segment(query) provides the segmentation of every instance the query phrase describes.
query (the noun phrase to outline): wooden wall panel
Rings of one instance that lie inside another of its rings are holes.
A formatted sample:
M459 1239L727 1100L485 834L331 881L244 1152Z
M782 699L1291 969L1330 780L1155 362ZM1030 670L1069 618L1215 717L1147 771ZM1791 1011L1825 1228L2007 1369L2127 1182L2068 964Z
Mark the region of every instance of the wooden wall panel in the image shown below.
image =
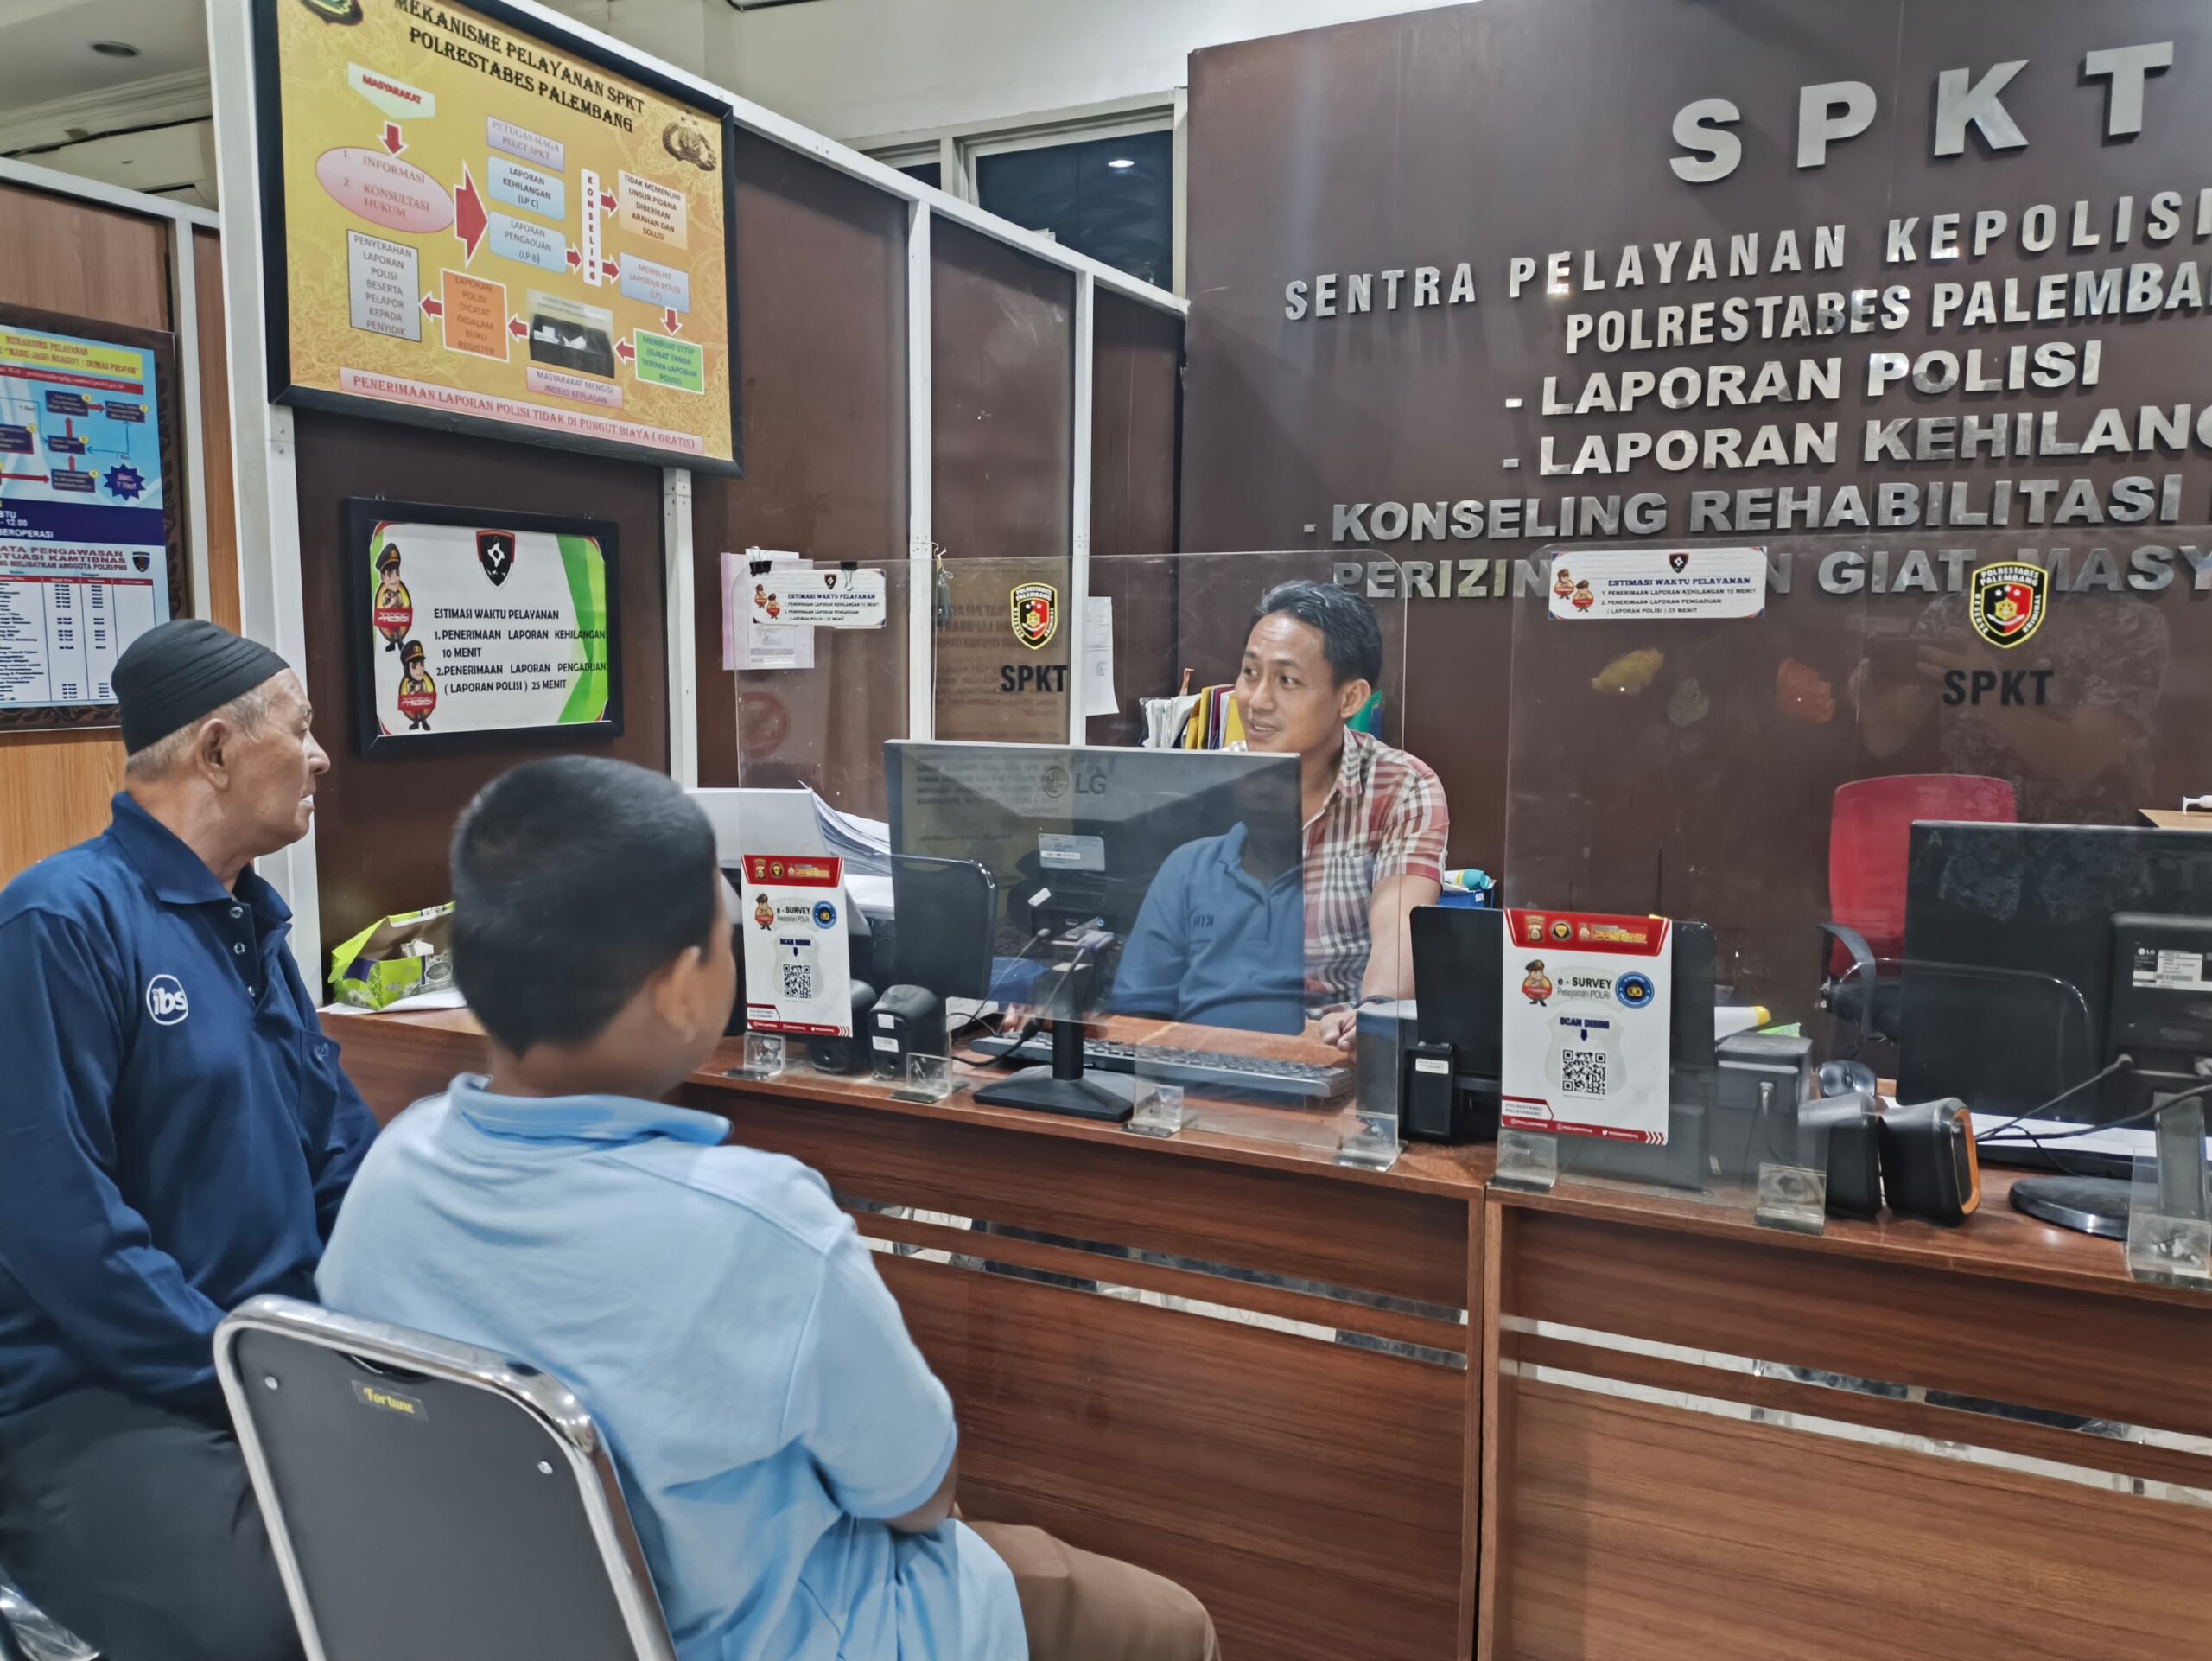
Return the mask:
M1070 273L953 223L939 220L932 227L933 536L950 558L1069 556L1071 477L1073 278Z
M40 858L99 833L108 822L110 798L121 787L124 759L121 744L112 729L92 731L11 735L0 739L0 885Z
M1177 502L1182 340L1181 319L1098 289L1095 298L1090 593L1115 601L1115 667L1120 715L1091 719L1087 734L1092 743L1139 743L1144 735L1136 700L1173 691L1179 665L1176 624Z
M1042 582L1067 597L1071 550L1074 283L1071 274L963 227L939 220L932 228L933 538L946 558L951 615L938 626L935 690L936 732L947 739L1065 742L1071 633L1064 614L1054 637L1034 651L1019 642L1011 631L1010 594L1020 584Z
M2201 1651L2212 1620L2212 1591L2200 1569L2212 1542L2212 1514L2189 1507L2025 1475L1541 1384L1509 1385L1516 1398L1510 1512L1498 1521L1510 1543L1510 1639L1496 1649L1500 1661L1581 1661L1589 1656L1692 1661L1724 1654L1789 1657L1794 1661L1861 1661L1871 1656L2095 1656L2116 1661L2163 1661Z
M237 543L236 495L228 378L226 320L219 237L214 232L194 230L193 245L201 398L204 478L191 481L204 500L209 578L207 614L214 622L234 632L240 627L239 573Z
M767 140L741 134L730 154L735 175L739 353L745 404L745 479L696 476L694 512L701 782L726 786L741 782L756 785L810 784L854 811L882 813L880 741L905 733L907 640L903 570L892 574L890 617L881 633L817 633L816 670L732 675L721 670L721 553L752 545L793 551L823 560L903 561L907 544L905 202Z
M536 446L451 435L401 424L301 411L297 418L297 462L308 684L318 737L333 756L332 770L317 795L317 857L324 943L341 941L380 916L449 899L447 854L456 815L481 785L515 763L566 749L618 757L663 773L668 769L665 616L660 468ZM378 496L475 507L586 515L617 523L625 731L618 740L490 739L480 748L368 762L356 754L346 604L340 576L343 502L352 496Z
M0 183L0 302L154 330L170 330L169 229L167 223L83 201Z
M1180 318L1099 288L1095 291L1092 417L1091 553L1094 559L1173 552L1176 547L1179 422L1183 326Z
M1938 1273L1889 1261L1837 1257L1662 1230L1621 1226L1533 1212L1516 1216L1515 1300L1508 1313L1666 1344L1872 1378L1888 1384L1948 1389L2046 1410L2153 1425L2212 1437L2212 1396L2198 1391L2171 1400L2160 1382L2177 1371L2191 1378L2212 1377L2212 1321L2196 1302L2125 1297L1987 1275ZM1974 1221L1974 1240L2008 1219L2001 1213ZM2066 1342L2022 1343L2022 1333L2064 1333ZM1694 1300L1678 1295L1683 1286L1700 1289Z
M1446 1661L1456 1625L1465 1375L1313 1340L909 1258L877 1258L917 1341L955 1398L963 1432L962 1508L973 1518L1042 1527L1077 1546L1145 1566L1183 1583L1208 1607L1228 1655L1282 1661Z
M79 200L0 183L0 302L155 330L171 329L168 224ZM121 784L123 755L114 729L0 736L0 884L40 858L99 833L108 821L108 800Z

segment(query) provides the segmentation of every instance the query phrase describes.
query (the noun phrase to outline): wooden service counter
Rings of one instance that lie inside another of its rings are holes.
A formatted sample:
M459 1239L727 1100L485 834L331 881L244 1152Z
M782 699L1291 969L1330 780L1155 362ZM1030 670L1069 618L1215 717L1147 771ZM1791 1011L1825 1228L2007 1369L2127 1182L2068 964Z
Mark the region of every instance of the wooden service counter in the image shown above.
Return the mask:
M1942 1657L1948 1661L2176 1661L2212 1650L2212 1297L2140 1287L2128 1280L2119 1244L2055 1231L2009 1208L2010 1175L1986 1171L1983 1209L1963 1227L1834 1221L1819 1239L1776 1232L1695 1202L1578 1185L1539 1198L1490 1190L1481 1300L1485 1377L1479 1656L1545 1661L1785 1657L1799 1661Z
M733 1042L677 1098L730 1119L737 1140L798 1158L823 1174L868 1239L918 1343L956 1400L963 1432L961 1506L969 1516L1042 1526L1073 1543L1151 1567L1189 1586L1212 1612L1230 1661L1431 1661L1468 1655L1473 1641L1477 1374L1468 1365L1471 1291L1482 1284L1482 1194L1491 1149L1414 1149L1382 1176L1190 1130L1169 1142L1016 1110L897 1104L874 1083L794 1072L765 1085L723 1076L740 1059ZM325 1017L347 1072L382 1120L482 1061L480 1036L464 1014Z
M1214 1613L1230 1661L1616 1661L1924 1657L2171 1661L2212 1653L2212 1300L2131 1283L2116 1245L2051 1231L2009 1210L2001 1174L1968 1227L1835 1223L1817 1240L1770 1231L1699 1203L1579 1184L1539 1197L1491 1188L1491 1149L1413 1148L1384 1175L1192 1130L1168 1142L1016 1111L897 1104L874 1083L794 1072L768 1084L728 1079L732 1044L679 1097L730 1119L735 1137L821 1169L855 1219L962 1417L963 1508L1150 1566L1189 1585ZM481 1061L481 1039L465 1014L327 1018L349 1073L383 1119Z

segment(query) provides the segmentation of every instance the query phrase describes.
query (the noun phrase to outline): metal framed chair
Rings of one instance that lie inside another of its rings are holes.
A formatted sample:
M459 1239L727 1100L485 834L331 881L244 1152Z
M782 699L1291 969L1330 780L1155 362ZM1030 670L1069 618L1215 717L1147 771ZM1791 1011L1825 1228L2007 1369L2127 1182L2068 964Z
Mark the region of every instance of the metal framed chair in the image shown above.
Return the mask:
M535 1661L674 1661L674 1651L604 1438L577 1397L550 1374L482 1350L395 1327L350 1318L293 1300L266 1295L250 1301L223 1321L215 1337L218 1371L308 1661L417 1661L425 1655L528 1655Z
M5 1574L0 1571L0 1661L99 1661L97 1651L39 1610Z

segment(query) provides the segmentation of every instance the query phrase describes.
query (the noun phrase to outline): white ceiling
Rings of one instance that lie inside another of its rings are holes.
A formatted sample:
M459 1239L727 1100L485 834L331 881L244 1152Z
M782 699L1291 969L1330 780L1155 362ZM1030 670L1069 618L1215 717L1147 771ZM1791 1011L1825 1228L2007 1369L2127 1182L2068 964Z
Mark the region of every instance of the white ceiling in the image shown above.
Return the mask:
M127 91L109 106L96 101L101 91L181 73L206 73L206 24L201 0L0 0L0 124L12 124L24 111L58 102L92 99L92 107L73 110L69 124L93 132L139 124ZM93 41L118 41L139 47L141 55L129 59L109 58L91 51Z

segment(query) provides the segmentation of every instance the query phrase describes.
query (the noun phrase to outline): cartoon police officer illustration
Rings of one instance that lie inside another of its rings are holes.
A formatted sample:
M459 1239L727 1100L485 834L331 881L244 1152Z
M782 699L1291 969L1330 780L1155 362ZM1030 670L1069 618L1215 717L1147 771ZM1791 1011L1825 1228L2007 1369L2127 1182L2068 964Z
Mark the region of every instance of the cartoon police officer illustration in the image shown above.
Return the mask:
M1541 1006L1547 1004L1554 989L1554 983L1546 971L1546 966L1542 959L1532 959L1527 964L1525 977L1521 989L1532 1003Z
M420 640L409 640L401 649L404 672L399 684L397 701L401 712L409 718L410 731L429 731L429 716L435 709L437 697L436 688L425 666L425 651Z
M396 544L387 544L377 559L378 582L373 602L373 627L385 638L386 652L398 651L412 624L411 596L401 579L402 556Z

